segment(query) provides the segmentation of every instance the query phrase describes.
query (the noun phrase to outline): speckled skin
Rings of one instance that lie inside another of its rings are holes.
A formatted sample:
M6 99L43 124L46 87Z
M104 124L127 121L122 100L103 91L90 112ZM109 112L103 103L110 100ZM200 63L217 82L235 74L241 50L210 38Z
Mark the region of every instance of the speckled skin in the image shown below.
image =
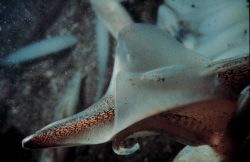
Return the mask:
M229 89L232 96L237 98L242 89L247 85L249 85L250 81L250 77L249 72L250 74L250 69L249 54L246 56L242 57L228 60L217 63L219 65L216 70L218 79L220 80L222 86L225 88Z
M114 150L122 147L121 142L137 132L144 131L163 133L176 140L184 144L195 145L207 144L211 146L223 157L228 157L231 153L233 149L233 142L228 133L227 127L232 115L236 108L236 100L231 97L229 93L223 97L214 100L204 101L183 106L146 118L134 124L118 133L112 138ZM112 126L115 116L115 109L114 96L105 96L101 101L84 111L71 117L51 124L39 131L23 140L23 147L32 149L39 148L74 145L74 140L87 133L106 125ZM227 88L231 92L236 87L245 87L249 82L249 56L223 61L209 66L207 67L213 69L212 73L216 73L219 82L218 89L223 88ZM91 137L95 138L99 134L92 134ZM84 141L89 139L84 137ZM238 89L240 92L242 89Z
M250 83L250 78L249 55L239 58L221 61L208 66L208 68L212 68L216 74L219 84L217 92L228 90L228 94L224 96L224 98L204 102L196 103L177 108L145 119L138 122L117 134L114 139L113 147L118 150L123 147L122 145L122 141L134 135L134 133L142 131L150 131L165 134L171 138L182 143L195 146L200 145L207 144L213 147L226 161L230 161L230 158L233 154L234 141L228 133L228 125L233 113L237 109L236 101L240 91Z
M122 147L120 145L123 140L137 132L144 131L156 132L157 133L164 134L171 138L184 144L195 146L206 144L208 144L216 149L219 153L224 154L228 152L230 148L226 145L231 145L230 141L224 141L225 136L227 139L227 125L236 107L236 102L228 100L214 100L192 104L172 110L161 113L145 119L133 125L117 134L114 139L114 148Z
M61 121L53 123L49 125L32 135L28 137L23 140L23 147L33 149L39 148L56 147L65 145L65 141L67 141L70 137L70 140L73 136L81 134L82 132L86 132L93 128L103 124L109 124L113 122L114 118L114 99L112 96L108 96L107 98L98 103L94 105L93 104L93 109L90 110L92 111L84 111L84 113L80 113L73 116L69 118L67 118ZM70 142L66 145L68 146L71 145Z

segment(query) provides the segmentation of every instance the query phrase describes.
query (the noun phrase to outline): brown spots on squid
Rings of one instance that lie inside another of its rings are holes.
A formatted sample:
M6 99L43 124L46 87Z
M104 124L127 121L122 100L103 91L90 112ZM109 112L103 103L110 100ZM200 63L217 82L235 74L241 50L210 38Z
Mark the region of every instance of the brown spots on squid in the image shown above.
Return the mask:
M219 100L214 100L196 103L165 112L164 116L169 118L168 121L171 121L171 119L175 118L174 122L175 126L180 128L180 130L176 131L176 136L181 138L190 137L185 140L194 144L207 144L211 146L220 154L226 154L231 153L233 146L233 142L230 137L228 133L228 125L234 111L236 107L236 102L231 100L217 99ZM182 132L181 135L178 133Z
M157 76L156 80L158 81L156 82L164 82L165 80L165 78L160 76Z
M163 113L159 115L161 116L168 120L168 122L175 125L175 127L179 127L184 129L188 129L189 131L202 133L207 134L211 134L213 131L209 129L209 127L205 125L205 124L198 120L192 117L190 117L182 115L176 114L169 112L167 113Z
M99 109L108 108L109 107L113 107L114 109L114 96L109 96L103 100L99 103L94 106L96 110L97 109L98 110Z
M231 94L238 96L238 95L242 89L250 83L250 67L249 56L244 57L240 58L239 58L224 64L217 69L217 76L220 81L224 87L226 87L230 88Z
M28 148L40 148L54 146L52 147L59 146L61 142L71 136L73 136L83 132L84 133L83 131L87 131L91 128L98 125L113 121L114 119L114 108L110 108L109 110L102 112L99 113L93 116L81 119L82 118L80 118L63 123L55 125L50 128L42 130L36 133L28 142Z
M218 140L217 136L222 136L222 134L217 132L211 128L209 126L207 123L193 117L186 116L173 113L169 112L160 114L160 116L164 117L168 125L169 124L170 124L174 126L176 130L180 130L179 133L183 134L181 135L176 135L177 140L181 141L183 140L189 144L198 145L207 144L216 145ZM187 139L183 139L186 138L185 136L189 137L191 137ZM187 134L192 134L192 136L191 136Z
M227 152L231 144L230 141L222 141L226 136L227 126L229 121L236 106L236 102L228 100L219 99L215 100L203 101L166 111L144 119L134 124L118 133L114 138L117 143L136 133L145 131L154 132L167 135L169 137L184 144L193 145L198 145L207 144L217 149L222 149L222 146L226 148L223 151Z
M249 64L249 55L247 56L236 58L232 60L226 60L221 63L223 64L216 69L220 70L223 70L228 68L232 68L232 67L241 65L246 64L250 65Z

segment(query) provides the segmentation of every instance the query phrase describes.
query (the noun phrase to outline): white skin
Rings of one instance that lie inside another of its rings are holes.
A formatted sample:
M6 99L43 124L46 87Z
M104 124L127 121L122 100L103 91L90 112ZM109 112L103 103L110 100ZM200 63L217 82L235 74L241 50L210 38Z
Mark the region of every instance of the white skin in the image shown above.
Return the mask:
M245 67L246 61L245 57L237 64L229 64L232 66L218 66L225 64L221 63L214 65L211 61L199 55L184 48L176 41L157 29L151 26L139 25L133 24L130 20L125 18L125 23L108 29L114 28L113 36L118 37L118 45L113 76L110 86L105 96L97 103L90 107L86 110L69 118L53 123L23 140L23 146L28 148L51 147L102 143L111 140L117 140L116 136L127 134L124 138L128 136L127 131L133 133L139 130L140 131L148 128L137 127L137 122L162 112L169 111L173 111L177 108L187 105L196 105L196 103L202 103L202 105L207 105L208 101L212 101L218 104L224 102L230 105L229 107L233 108L236 100L228 101L229 95L227 89L220 89L219 87L224 86L224 80L216 75L223 74L227 75L227 69L236 68L236 71ZM148 92L146 97L154 99L149 101L148 108L145 109L145 105L139 105L145 96L141 96L137 91ZM174 131L178 124L178 121L173 128L166 127L167 133L172 131L172 137L178 138L177 133L182 130ZM181 141L187 144L194 140L194 144L201 142L197 139L193 139L191 135L189 138L179 137ZM138 107L133 113L130 109L123 109L125 104ZM125 84L133 91L122 93ZM165 98L172 96L170 103L160 102ZM211 138L205 135L202 141L206 144L212 144L206 141ZM147 51L148 47L158 57L152 57ZM128 84L131 79L137 87L133 90L132 85ZM125 151L125 154L134 152L138 147L136 144L132 151ZM149 126L153 129L157 131L157 124ZM125 118L127 113L133 114L129 118ZM95 6L97 13L103 11ZM101 1L95 1L91 0L92 4L98 3ZM76 131L72 131L72 127L80 129ZM129 98L128 103L124 103L126 98ZM226 63L235 62L228 59ZM162 93L161 88L167 91ZM150 107L158 107L158 109L153 109ZM149 47L142 46L146 43ZM228 111L229 117L232 111ZM130 96L135 94L136 98ZM131 127L132 130L125 131ZM155 40L162 40L154 43ZM218 91L222 92L220 94L216 93ZM211 111L211 113L216 113L216 111ZM136 130L131 126L136 126ZM146 66L141 67L142 63ZM195 77L195 83L192 82ZM155 117L150 120L154 121ZM113 146L117 149L117 145ZM166 38L161 36L166 35ZM141 38L141 41L136 40ZM210 64L213 64L212 69ZM162 85L161 81L165 82ZM138 35L136 38L134 34ZM150 37L151 41L148 41ZM227 124L227 120L224 125Z
M120 39L124 46L123 48L118 48L118 54L116 58L114 74L109 88L105 96L97 103L80 113L73 116L56 122L49 125L27 138L23 142L23 146L30 148L37 148L63 146L70 146L86 144L96 144L118 139L114 146L119 151L120 147L117 145L121 139L119 134L124 135L124 138L135 132L149 130L158 132L159 130L157 121L162 120L171 122L174 117L159 119L155 120L155 117L149 120L157 122L152 125L147 124L148 127L138 127L136 123L141 120L146 123L148 121L144 118L166 111L174 112L176 108L185 107L194 111L201 113L199 108L209 105L213 102L215 108L219 105L228 105L229 108L235 108L235 101L227 100L230 96L227 89L220 89L224 86L223 75L228 75L227 71L234 69L236 73L239 70L247 70L245 66L247 63L247 57L219 62L204 66L201 62L207 61L184 48L179 48L180 44L172 39L168 38L163 42L167 41L171 46L171 50L176 45L177 54L190 53L190 57L194 57L188 64L179 66L177 63L184 59L170 53L165 62L157 62L159 58L163 61L164 56L152 58L143 69L137 66L138 62L135 64L124 56L124 51L131 50L131 51L140 52L134 44L139 41L131 42L130 36L126 30L125 30ZM208 129L212 131L211 136L206 133L207 129L201 129L201 134L205 135L197 139L191 134L199 134L197 130L192 133L185 133L185 129L176 130L180 123L176 121L173 129L167 124L160 129L166 130L166 134L172 132L172 137L179 138L183 143L196 145L201 143L214 145L220 152L220 138L213 135L219 133L212 127ZM129 89L128 93L136 94L138 91L151 90L148 94L152 99L157 98L158 102L152 102L152 100L145 101L149 106L146 110L144 105L140 105L140 92L138 97L126 102L130 108L135 103L138 108L143 107L145 111L137 113L140 109L129 109L123 105L124 98L129 98L128 94L122 91L124 83L127 90L131 85L134 89ZM163 33L152 26L148 26L135 24L126 29L143 37L150 30L158 40ZM184 117L181 114L181 122L198 121L203 121L195 117ZM165 99L169 97L174 97L171 102L159 102L163 94ZM193 76L189 79L195 79L196 82L194 87L188 84L195 83L186 80L187 76ZM131 113L129 120L121 115L120 111L127 113ZM158 66L175 62L178 66L170 65L159 69ZM219 115L218 111L210 109L212 116ZM228 119L232 113L232 109L226 111L228 116L222 119ZM132 153L138 147L136 144L134 149L125 151L125 153ZM152 49L158 50L158 44L152 44ZM179 132L184 131L185 137L178 137ZM138 87L128 84L130 79ZM207 125L211 119L210 117L207 121L203 120L204 124ZM145 62L143 58L133 60ZM172 91L170 94L161 92L163 88L165 92ZM227 125L228 120L225 120L223 127ZM199 103L204 106L193 106ZM122 130L131 127L132 130ZM219 131L224 134L224 128ZM152 111L151 107L158 108ZM203 124L198 126L204 127ZM120 104L120 108L116 106ZM135 56L131 55L132 59ZM153 37L150 35L152 41ZM220 74L219 76L214 74ZM131 112L132 110L136 113Z

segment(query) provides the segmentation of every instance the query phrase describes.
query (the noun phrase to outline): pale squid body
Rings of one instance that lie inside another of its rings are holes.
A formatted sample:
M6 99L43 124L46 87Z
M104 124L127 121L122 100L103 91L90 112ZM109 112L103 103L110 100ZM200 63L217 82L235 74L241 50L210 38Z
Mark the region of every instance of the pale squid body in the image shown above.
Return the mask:
M243 56L245 54L249 54L249 2L245 0L216 0L208 1L190 0L186 1L178 0L173 1L171 0L165 0L165 3L159 7L157 19L157 24L160 29L169 33L174 37L178 37L185 47L193 50L200 54L210 58L211 60L215 61ZM192 147L188 146L176 157L175 162L178 162L183 160L196 162L201 161L209 161L207 157L212 157L212 154L205 157L201 150L209 152L206 147ZM249 99L249 91L242 96ZM237 106L238 111L240 111L241 104ZM249 84L249 79L246 79L246 84ZM239 98L239 103L248 103L246 102L241 102ZM180 35L181 32L184 35ZM242 107L248 107L247 105Z
M131 149L123 149L119 147L119 142L130 135L136 132L145 131L160 133L166 133L170 132L170 136L179 138L184 143L197 145L203 143L215 144L217 146L220 142L220 135L216 136L217 132L224 133L225 127L235 107L235 102L230 100L230 94L226 83L230 83L230 76L226 71L234 69L236 75L239 70L245 71L245 75L249 74L249 70L247 64L248 56L236 59L214 63L203 57L185 48L178 42L167 34L161 31L152 25L133 24L123 29L119 36L116 56L114 70L110 86L105 96L92 106L85 110L71 117L50 124L44 128L23 140L23 147L28 148L40 148L64 146L73 146L85 144L96 144L106 142L111 140L115 141L114 148L118 153L127 154L134 152L138 148L138 144L134 145ZM229 109L220 109L219 114L226 114L224 125L220 128L214 128L214 125L205 123L210 120L213 113L217 113L215 109L207 110L211 115L207 120L204 119L204 124L199 125L205 129L200 129L185 133L188 129L187 128L177 129L178 126L196 119L201 123L203 119L197 118L199 114L202 114L202 107L206 107L206 103L214 105L213 107L226 104ZM175 121L174 117L170 115L166 118L158 119L170 123L172 122L173 126L167 124L161 128L158 128L157 115L158 113L173 111L174 116L179 115L185 121ZM186 110L175 113L175 108L186 107L197 113L196 117L191 113L186 119L183 114ZM140 122L145 122L149 116L153 116L148 120L155 121L155 125L153 124L144 127L140 127ZM182 131L189 137L177 136ZM202 136L206 131L211 132L211 136L207 135ZM210 140L213 136L216 142ZM233 79L237 84L237 78ZM195 107L201 107L198 111ZM204 106L194 106L199 104Z
M213 61L186 48L169 35L152 25L138 24L131 23L131 20L126 18L123 25L117 24L114 25L115 32L113 34L117 39L118 43L116 51L115 63L111 82L107 92L100 100L85 110L75 115L53 123L36 132L23 140L23 147L33 149L40 148L73 146L87 144L96 144L114 140L113 149L120 154L129 154L135 152L139 147L138 143L129 148L123 148L120 142L128 137L143 135L139 132L156 133L164 133L173 138L185 144L195 145L207 144L213 147L218 154L225 155L231 151L231 142L228 138L226 128L232 113L236 107L236 101L231 94L235 93L237 98L239 92L249 83L249 65L248 67L249 57L247 54L239 57L217 61ZM117 20L115 16L110 19ZM216 125L215 121L221 124Z
M158 26L163 30L170 33L174 37L178 37L186 47L193 50L202 55L208 57L213 60L218 60L235 57L249 52L249 3L245 0L213 0L209 1L195 0L189 0L185 1L181 0L164 0L165 4L161 5L158 11ZM179 35L180 31L182 31L183 35Z
M143 25L135 24L128 27L121 32L120 37L121 37L117 48L117 59L119 71L116 76L115 89L116 105L115 132L119 131L136 122L147 117L172 108L199 101L218 97L214 91L217 84L213 74L205 74L205 67L209 64L209 60L194 53L188 50L175 40L155 27L150 25Z

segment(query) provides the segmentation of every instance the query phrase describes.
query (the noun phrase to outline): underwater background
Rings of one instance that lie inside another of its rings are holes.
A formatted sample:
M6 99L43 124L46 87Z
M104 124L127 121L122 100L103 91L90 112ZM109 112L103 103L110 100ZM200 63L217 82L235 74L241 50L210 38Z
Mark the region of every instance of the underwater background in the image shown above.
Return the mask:
M1 161L48 162L110 162L114 161L125 162L138 162L171 161L184 146L171 140L165 136L141 137L137 139L141 145L141 149L132 155L126 156L120 156L113 153L111 142L104 144L65 148L36 150L27 150L22 148L22 140L26 137L48 124L54 121L82 111L96 101L108 88L114 63L114 55L117 42L105 29L97 29L98 21L92 9L88 0L0 0L0 127ZM237 0L227 1L229 7L225 9L223 0L213 0L222 4L221 11L207 16L208 27L205 22L201 28L210 31L213 35L207 34L203 48L205 52L214 55L225 47L225 54L234 54L233 50L239 46L239 53L247 49L249 54L249 34L249 15L244 14L246 10L239 11L241 6L249 8L249 1L240 0L240 5L230 6L236 4ZM134 22L138 22L161 25L171 25L166 30L172 34L180 41L187 47L194 49L199 42L193 36L202 37L202 34L192 31L190 26L198 24L188 24L171 19L171 12L169 17L162 17L161 22L158 24L159 7L163 13L167 11L160 7L166 0L118 0L130 14ZM250 110L246 108L239 126L245 130L241 159L249 158L250 148L249 141L250 137L249 122ZM213 18L219 16L226 19L221 23L217 23L217 28L226 27L224 32L212 32L217 29L209 27ZM38 53L45 55L32 60L32 53L39 49ZM52 43L65 39L67 43L57 47ZM50 40L42 47L35 43L41 40ZM200 15L193 14L190 19L196 22ZM197 7L192 3L187 10L191 10ZM47 55L41 52L51 50ZM226 13L236 16L230 18ZM236 6L236 10L227 11ZM237 134L240 129L236 129L234 133ZM105 56L100 56L100 50ZM175 27L181 29L176 32ZM227 40L219 36L226 36ZM23 53L30 53L29 57ZM240 16L244 17L238 22ZM54 52L51 48L55 46ZM191 0L187 3L195 2ZM165 2L165 7L169 7ZM239 26L234 27L234 23ZM233 40L234 35L237 39ZM104 48L105 44L109 47ZM213 48L209 47L212 43Z
M184 145L169 140L163 136L159 136L143 138L142 143L142 148L137 153L127 156L119 156L114 153L110 143L97 145L55 149L39 150L26 150L22 148L21 143L23 138L51 122L56 118L61 118L67 116L67 113L62 113L58 116L56 108L59 103L64 99L64 94L71 80L77 72L81 71L80 89L75 109L71 113L75 113L81 111L95 101L98 81L98 76L96 52L96 38L95 27L96 19L88 1L84 0L11 0L0 0L0 59L15 51L23 47L39 40L59 35L72 34L78 39L77 43L71 47L53 54L23 63L5 66L0 65L0 131L1 159L9 159L6 161L45 162L55 161L58 162L107 162L118 161L122 162L137 161L151 162L156 161L170 161ZM155 23L157 9L162 0L128 0L123 3L136 22L142 22ZM112 73L114 48L116 44L114 39L110 36L110 44L108 62L107 68L105 72L104 92L108 85Z

